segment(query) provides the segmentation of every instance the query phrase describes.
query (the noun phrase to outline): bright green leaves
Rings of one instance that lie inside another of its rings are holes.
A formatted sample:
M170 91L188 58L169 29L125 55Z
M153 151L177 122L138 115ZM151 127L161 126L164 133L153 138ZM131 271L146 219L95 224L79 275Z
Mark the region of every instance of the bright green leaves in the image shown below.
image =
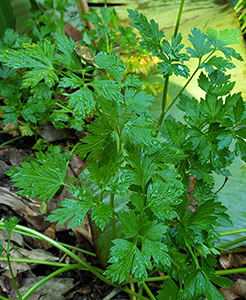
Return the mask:
M192 44L193 48L189 47L187 48L187 52L192 56L190 57L198 58L200 62L203 56L210 54L206 59L202 62L201 67L205 67L207 72L211 72L214 66L215 67L223 71L227 68L232 69L230 68L235 67L232 63L228 62L233 58L241 61L242 59L241 55L232 48L227 46L231 44L235 44L239 42L240 37L240 33L234 29L228 30L229 29L224 30L219 33L214 29L209 28L205 33L201 33L200 29L194 28L189 36L189 40ZM215 51L219 51L223 53L226 59L219 57L215 56L211 56Z
M210 281L206 274L203 272L199 270L195 270L190 273L190 274L186 280L186 284L183 295L185 300L186 299L195 299L202 299L199 297L205 297L209 300L224 300L224 296L219 291Z
M95 108L95 102L93 93L85 84L83 87L73 93L69 95L69 99L68 108L72 109L73 113L74 116L76 120L85 119L86 115L90 116Z
M162 300L179 300L179 296L180 290L173 280L169 279L167 279L166 282L166 284L161 285L161 289L162 288L158 293L157 299Z
M81 72L82 70L82 65L81 61L79 57L74 50L76 44L72 39L68 39L64 34L64 36L56 35L56 42L57 42L56 46L58 51L57 52L55 57L58 62L62 63L64 67L74 72Z
M24 49L19 51L13 50L6 50L1 52L0 55L1 61L6 64L6 65L15 69L24 68L31 68L24 74L23 87L33 87L37 84L42 80L50 87L54 85L58 81L58 77L56 71L54 67L55 53L55 45L53 45L47 40L39 44L24 44Z
M167 229L163 224L158 224L156 221L152 222L148 220L146 215L142 214L135 215L134 211L125 211L120 214L120 218L125 236L127 239L133 238L133 241L130 241L122 239L117 239L113 241L114 245L111 249L109 262L111 263L106 270L105 274L113 280L111 281L117 281L120 283L129 279L130 274L133 274L140 285L147 276L147 270L152 268L151 258L153 258L154 262L158 264L162 264L170 266L170 258L167 252L167 246L159 241L164 235Z
M141 35L142 35L143 41L140 42L140 47L147 50L147 51L152 52L153 55L157 55L159 53L160 45L161 41L164 36L164 32L159 30L159 24L154 21L153 19L149 22L145 16L137 11L134 11L130 9L128 9L129 16L134 22L129 24L138 29Z
M126 68L122 60L119 60L119 57L113 52L112 52L109 54L107 54L103 52L99 52L96 56L96 64L101 68L106 70L119 85L121 85L123 76L124 73Z
M183 62L189 60L189 56L188 55L184 53L180 53L184 46L184 44L181 44L182 38L181 34L180 33L176 36L172 36L171 42L171 46L167 40L162 41L161 52L157 55L163 62L158 62L158 68L162 69L161 70L161 74L163 74L163 76L169 75L170 77L173 73L177 76L181 76L187 78L189 77L189 68L183 64Z
M244 130L238 131L238 126L246 125L245 110L245 104L242 100L240 94L229 94L234 86L234 82L229 81L231 75L225 75L222 71L216 70L211 73L207 76L203 73L200 74L198 81L200 88L206 92L205 97L198 102L196 99L185 96L181 96L181 100L178 106L185 114L184 118L188 125L188 129L189 135L188 140L192 145L191 149L196 151L199 155L200 163L205 164L209 163L213 169L226 175L225 169L231 162L235 154L240 155L242 159L245 159L246 144L243 138L244 134ZM234 139L235 143L234 151L230 151L229 147ZM221 98L225 96L227 98Z
M209 40L208 42L207 36L205 33L201 33L201 30L197 28L193 28L195 29L191 29L191 34L189 34L189 40L192 44L193 48L189 47L188 46L187 51L191 56L192 57L201 59L203 56L209 53L213 50L212 48L212 44Z
M36 160L31 161L22 163L20 167L12 167L14 168L6 173L16 182L13 186L18 187L22 189L16 193L18 193L21 195L30 197L31 198L36 197L40 200L50 200L59 189L61 186L66 185L64 181L66 176L67 162L70 158L66 153L49 153L43 154L41 151L37 156Z
M172 36L171 43L164 39L164 33L159 30L159 25L153 19L149 22L146 17L137 11L135 11L128 9L129 16L135 23L130 23L132 26L139 30L143 40L140 43L140 47L152 53L153 56L158 56L161 61L158 64L158 68L161 68L161 73L164 77L173 75L173 73L177 76L181 76L187 78L189 77L189 68L183 64L185 61L189 60L189 56L184 53L179 53L185 46L181 44L182 38L180 33L175 36Z
M89 210L93 208L92 215L91 213L91 218L102 231L104 227L109 220L112 215L113 209L110 207L104 204L100 201L98 201L93 197L92 193L88 188L84 187L80 187L76 186L78 187L73 187L69 188L69 191L76 199L66 199L60 203L61 208L52 211L52 214L47 217L47 221L48 220L52 222L58 221L58 224L63 224L71 218L68 227L69 229L78 225L81 226L86 215Z
M243 59L240 54L236 52L233 48L227 46L232 44L236 44L240 43L241 38L241 34L239 30L231 29L226 29L218 33L215 29L210 28L206 31L209 40L213 46L215 50L221 51L229 61L233 58L238 59L236 60L242 61Z
M146 260L144 255L138 248L136 244L123 239L118 239L113 241L114 245L111 249L111 256L108 262L112 263L108 267L104 274L108 277L114 282L117 281L121 283L125 281L129 278L130 273L133 273L135 278L140 282L147 277L147 273L146 268L150 268L151 266L150 262Z
M182 201L179 197L181 196L184 191L183 191L181 182L178 182L177 186L176 186L172 184L168 184L159 182L155 182L157 183L150 184L148 188L146 206L148 208L156 215L156 217L163 221L167 219L171 220L178 216L177 215L175 211L174 206L178 204Z

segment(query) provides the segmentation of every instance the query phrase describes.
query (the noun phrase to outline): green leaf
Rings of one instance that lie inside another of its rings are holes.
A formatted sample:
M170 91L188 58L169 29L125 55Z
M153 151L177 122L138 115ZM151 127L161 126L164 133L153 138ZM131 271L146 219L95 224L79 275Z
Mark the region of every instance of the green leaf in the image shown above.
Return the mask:
M188 131L187 126L186 126L180 122L176 122L170 115L164 120L165 129L167 130L169 139L180 148L182 148L183 145L186 140L187 134L188 136Z
M152 18L149 23L148 19L142 14L137 11L134 11L130 9L128 9L128 11L130 19L135 21L129 24L131 25L137 29L140 33L142 35L143 41L140 42L140 47L147 50L147 51L152 52L153 55L157 55L159 52L161 40L164 36L164 32L159 30L159 25L160 24L156 23Z
M81 72L82 70L82 65L81 61L76 53L74 49L76 45L76 44L71 38L69 39L64 35L62 36L60 35L56 35L56 40L57 44L56 46L58 50L58 53L56 53L55 57L58 62L63 64L64 68L66 68L72 71L73 72ZM76 75L72 73L69 74L74 77L76 76Z
M92 182L93 182L97 185L104 191L104 190L108 190L107 185L110 181L118 172L123 162L123 160L121 154L117 152L116 145L111 145L105 148L101 153L101 157L96 161L89 161L88 164L87 168L89 172L88 176Z
M168 249L166 245L158 241L154 240L146 239L147 238L142 238L142 247L141 249L146 258L146 259L151 260L151 257L153 257L154 262L159 265L159 264L167 266L169 266L171 265L170 261L171 259L168 253Z
M142 151L137 148L132 148L128 153L128 155L126 159L128 163L127 169L131 172L133 173L134 179L131 183L135 185L141 187L142 190L144 190L146 185L149 181L150 179L153 175L155 171L155 165L153 159L146 154L148 153L142 153L140 152Z
M13 230L19 222L19 220L15 215L14 217L10 217L9 220L6 220L5 218L4 222L4 226L6 230L9 235L12 234Z
M31 198L36 197L40 200L50 200L59 189L60 187L64 185L65 175L66 177L67 161L67 155L64 153L53 155L50 153L43 153L41 152L36 154L37 158L29 162L25 162L21 164L21 167L13 167L13 169L6 172L7 175L11 177L12 180L16 182L14 186L22 189L16 193L23 196L27 196Z
M69 95L69 98L68 107L72 109L73 111L73 115L77 121L78 120L83 119L91 114L95 108L95 103L93 94L91 90L85 85L82 88L73 93Z
M218 96L223 96L229 94L234 87L235 83L236 82L230 82L229 80L231 76L229 75L225 75L222 71L216 70L211 73L210 73L208 77L202 72L201 73L198 80L198 84L201 89L208 93Z
M132 209L128 211L124 211L120 213L119 218L122 223L123 232L125 236L126 239L132 238L137 236L139 231L139 227L140 227L138 223L137 216Z
M103 150L106 147L114 142L113 139L112 135L114 131L114 129L111 125L109 120L108 119L103 117L99 117L92 123L88 126L88 128L89 132L87 136L82 139L83 144L77 146L75 153L79 155L80 157L84 158L85 155L89 153L88 159L91 159L97 157Z
M246 161L246 143L244 139L240 137L236 137L235 150L236 154L240 156L240 158L244 161Z
M67 88L69 87L73 89L80 87L82 87L84 84L84 82L82 78L75 74L70 72L64 72L65 75L67 75L67 77L61 77L58 86L61 87Z
M219 57L214 55L209 59L201 64L201 68L205 67L206 72L210 73L217 69L218 70L222 71L226 71L226 69L230 69L235 68L235 65L228 60L223 58L224 57Z
M146 269L151 267L151 262L147 261L145 255L138 249L137 245L133 243L126 240L121 239L117 239L113 241L114 246L110 250L110 257L109 261L112 265L109 265L104 273L108 278L111 278L112 282L117 282L121 283L129 279L129 275L132 273L135 279L137 279L139 284L148 276Z
M153 118L152 118L148 116L143 115L139 116L136 116L131 119L125 123L124 128L122 134L122 139L126 144L135 145L133 144L143 145L143 144L147 146L154 147L158 144L158 140L154 137L152 136L152 132L154 129L155 122Z
M231 131L225 130L227 131L224 131L220 134L217 136L218 141L219 139L218 146L218 150L225 149L223 148L228 148L231 144L234 137L233 133Z
M27 68L31 69L24 74L23 87L33 87L38 84L43 79L49 88L59 81L54 67L55 51L55 45L52 45L50 41L45 40L45 41L39 44L24 44L24 49L19 51L11 50L6 50L2 53L0 53L0 58L8 67L12 67L15 69L23 68Z
M153 96L147 94L147 95L142 91L137 93L136 89L132 89L126 88L125 93L125 100L126 106L125 113L133 113L141 115L143 113L149 113L149 110L146 109L151 105L154 98Z
M167 279L165 284L161 285L161 287L162 289L158 291L158 294L157 299L162 300L179 300L179 293L180 291L178 287L174 282L173 280L169 279Z
M119 85L123 84L122 83L123 74L124 74L126 68L122 60L120 60L118 56L113 52L112 52L109 54L107 54L103 52L99 52L96 56L96 64L101 68L106 70Z
M164 61L158 63L158 69L159 67L161 69L161 73L164 77L168 75L170 76L174 73L177 76L181 76L187 78L189 77L189 73L190 71L188 67L183 64L183 62L189 60L189 56L185 53L180 53L184 46L184 44L181 44L182 38L182 37L180 33L176 36L172 36L171 41L171 46L169 42L165 40L162 42L161 51L158 55L159 58Z
M171 220L178 216L177 215L174 206L177 205L182 202L182 199L178 198L183 194L182 184L181 187L176 187L171 184L167 184L160 182L155 182L157 183L149 184L147 194L147 199L146 208L149 208L156 216L158 218L163 221L167 219Z
M246 127L243 127L235 131L235 133L236 135L241 137L245 139L246 139Z
M51 212L51 214L45 219L51 222L56 222L57 220L59 225L64 223L71 218L69 223L68 228L71 228L77 226L81 226L85 217L89 210L93 208L91 216L92 219L99 228L103 230L106 224L109 220L110 216L112 216L113 209L104 204L100 201L97 201L93 196L91 191L86 187L81 187L76 186L69 188L69 192L78 200L72 199L66 199L59 204L62 208L57 209Z
M244 102L241 97L240 97L236 103L237 104L233 106L233 113L236 125L245 125L246 121L245 113L246 109L246 106Z
M239 30L231 29L226 29L218 33L215 29L209 28L206 32L209 40L212 44L215 50L221 51L229 61L233 58L234 58L240 61L244 61L240 54L230 47L226 46L232 44L237 44L240 42L241 38L241 34Z
M211 52L212 52L213 48L212 47L212 42L207 39L207 35L205 33L201 33L201 30L197 28L190 29L192 34L189 34L189 41L192 43L193 47L194 48L189 47L188 46L187 51L191 56L192 57L201 59L202 57L203 56Z

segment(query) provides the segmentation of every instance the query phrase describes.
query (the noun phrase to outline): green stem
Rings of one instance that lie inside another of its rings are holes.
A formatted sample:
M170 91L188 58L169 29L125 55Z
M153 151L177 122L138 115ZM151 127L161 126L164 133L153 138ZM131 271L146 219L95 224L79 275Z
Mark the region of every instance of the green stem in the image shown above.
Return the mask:
M39 260L34 259L20 258L11 258L10 256L10 262L18 262L22 263L37 264L48 265L58 267L64 267L68 265L69 264L63 263L55 262ZM0 257L0 261L7 261L7 257Z
M56 105L63 109L65 112L73 113L73 110L69 109L58 102L56 102Z
M213 274L218 275L224 275L233 274L244 273L246 272L246 268L235 268L235 269L219 270L215 271L215 273Z
M144 281L142 285L144 289L150 298L152 300L156 300L156 299L149 288L145 282Z
M165 276L149 277L144 280L146 282L155 282L164 281L170 278L170 276L166 275ZM130 279L126 282L124 283L128 284L132 282L134 283L139 282L135 279L133 278L131 279Z
M166 110L165 113L166 114L171 108L175 103L179 97L183 92L191 81L199 69L200 65L200 59L197 67L186 83L179 92L169 105Z
M76 269L80 269L81 267L81 265L79 264L74 264L72 265L71 265L61 268L50 274L35 284L23 295L22 299L24 300L28 298L35 290L47 281L61 273L62 273L69 270Z
M78 184L79 182L78 178L73 177L68 175L66 175L66 178L69 180Z
M111 220L112 233L115 240L116 236L117 238L116 226L115 217L114 213ZM110 206L114 211L115 206L114 201L114 195L112 192L110 195Z
M23 298L20 293L16 282L14 276L13 271L11 266L10 255L9 251L7 251L7 260L10 273L13 284L17 294L19 298L19 300L23 300Z
M89 271L92 273L101 280L110 285L112 285L111 281L109 280L97 271L96 268L88 264L83 260L77 256L77 255L70 251L66 248L50 238L34 230L17 224L15 228L25 232L30 233L49 243L55 247L59 249L66 254L74 259Z
M129 294L130 295L136 296L138 298L144 300L150 300L150 299L142 295L135 292L131 291L131 289L125 287L123 288L124 287L119 287L121 290ZM155 297L154 299L156 300Z
M231 231L228 231L220 233L220 236L231 235L237 234L240 233L245 233L246 232L246 228L244 229L235 230Z
M179 27L182 13L185 0L181 0L181 1L178 14L176 22L176 24L174 32L174 36L176 36L178 32Z
M162 100L162 107L161 114L158 120L158 126L161 126L162 123L166 113L165 109L166 107L167 98L168 92L169 79L169 75L168 74L165 78L163 93ZM185 0L181 0L179 8L179 10L178 14L174 31L174 37L177 35L180 23L182 13Z
M200 269L200 266L198 262L197 258L191 248L190 245L186 245L188 250L190 253L195 263L197 269Z
M164 86L163 94L162 99L162 107L161 114L158 121L158 126L161 126L162 123L165 115L165 111L167 99L168 92L169 76L167 75L165 79Z
M19 300L23 300L17 285L13 272L10 259L10 250L11 252L10 245L12 233L12 230L9 234L7 246L7 250L6 253L7 257L7 261L11 277L14 287L19 298Z
M4 146L17 140L23 138L23 136L20 136L16 137L6 142L1 144L0 147L0 148Z
M225 243L217 247L220 248L228 248L234 245L242 242L246 240L246 236L244 237L242 237L230 242Z

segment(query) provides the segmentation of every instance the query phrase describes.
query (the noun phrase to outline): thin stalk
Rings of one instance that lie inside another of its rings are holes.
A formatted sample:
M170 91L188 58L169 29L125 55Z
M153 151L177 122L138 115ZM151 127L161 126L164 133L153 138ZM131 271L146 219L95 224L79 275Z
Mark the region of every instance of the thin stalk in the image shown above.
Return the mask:
M87 255L89 255L95 257L96 257L96 254L92 252L85 250L82 249L74 246L63 243L60 242L60 245L65 246L63 247L69 248L73 250L75 250L79 252L81 252Z
M20 136L16 137L6 142L1 144L0 147L0 148L6 145L19 139L23 138L23 136Z
M135 292L131 291L132 290L126 287L119 287L121 290L129 294L129 295L133 295L142 300L150 300L150 299L142 295ZM156 300L155 298L154 300Z
M23 298L20 293L16 282L14 276L13 271L11 266L10 255L8 250L7 257L7 261L11 277L14 287L19 298L19 300L23 300Z
M177 18L174 32L174 36L176 36L178 32L179 27L182 13L185 0L181 0L181 1L178 14Z
M218 275L224 275L233 274L244 273L246 272L246 268L235 268L235 269L219 270L215 271L215 273L213 274Z
M198 262L197 258L191 248L190 245L186 245L188 250L190 253L195 263L197 269L200 269L201 268Z
M109 280L101 274L92 266L88 264L83 260L80 258L75 254L66 248L50 238L34 230L20 225L16 225L16 229L22 230L22 231L33 234L43 240L49 243L55 247L59 249L74 259L89 271L92 273L101 280L110 285L112 285L111 281Z
M246 240L246 236L244 237L242 237L230 242L228 242L218 246L218 248L226 248L226 249L230 247L240 243Z
M165 79L164 86L163 94L162 99L162 111L160 116L158 120L158 126L161 126L162 123L165 115L165 111L167 99L168 92L169 76L167 75Z
M162 107L161 114L158 120L158 126L161 126L162 123L164 118L167 111L165 111L167 99L168 91L169 80L169 76L168 74L165 78L163 93L162 100ZM179 27L182 13L185 0L181 0L178 14L174 31L174 36L176 36L178 32Z
M242 229L230 231L223 232L219 234L221 236L232 235L240 233L245 233L246 232L246 228L244 229Z
M68 266L68 264L64 263L55 262L40 260L33 259L21 258L11 258L10 256L10 262L17 262L24 263L35 264L50 265L48 266L63 267ZM0 261L7 261L7 257L0 257Z
M71 181L76 183L80 183L79 182L78 178L73 177L68 175L66 175L66 178Z
M170 278L170 276L166 275L163 276L151 277L146 278L144 281L147 282L153 282L164 281ZM133 278L131 279L130 279L126 282L124 283L128 284L132 282L135 283L137 282L137 280Z
M7 246L6 257L7 255L7 261L11 277L14 287L19 298L19 300L23 300L23 299L18 288L13 272L10 259L10 251L11 253L10 245L12 233L13 232L9 233L8 241Z
M61 273L62 273L69 270L76 269L80 269L81 267L81 265L79 264L73 264L59 269L50 274L35 284L23 295L22 300L24 300L28 298L35 290L47 281Z
M58 102L56 102L56 105L63 109L65 112L73 113L73 110L69 109Z
M191 81L199 69L201 61L200 63L200 59L197 67L194 71L192 75L190 77L186 83L179 92L169 105L166 110L165 113L166 114L175 103L179 97L183 92Z
M156 300L156 299L149 288L145 282L144 281L142 285L144 289L150 298L152 300Z
M3 300L11 300L8 298L6 298L0 295L0 299Z
M116 228L115 215L113 214L111 221L112 233L114 238L118 237L117 236ZM112 192L110 195L110 206L114 211L115 206L114 199L114 195Z

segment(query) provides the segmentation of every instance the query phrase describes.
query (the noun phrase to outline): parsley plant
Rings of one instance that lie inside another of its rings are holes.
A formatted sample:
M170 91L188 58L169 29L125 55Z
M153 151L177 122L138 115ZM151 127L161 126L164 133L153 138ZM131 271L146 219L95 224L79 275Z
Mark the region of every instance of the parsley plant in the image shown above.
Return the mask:
M167 41L158 24L137 11L128 10L133 25L142 35L140 47L159 58L158 68L165 79L162 106L159 119L155 121L149 109L155 98L140 90L141 83L137 76L129 74L125 76L126 66L114 52L100 52L95 55L95 65L83 65L76 55L74 42L63 36L57 36L55 44L45 41L37 45L27 45L19 52L7 51L0 56L8 68L17 64L29 69L21 85L33 88L41 84L50 87L56 82L59 88L76 88L69 96L69 106L77 122L94 112L96 119L87 126L87 134L72 151L87 161L87 168L79 175L79 184L74 185L66 172L70 156L66 153L37 153L37 159L7 172L21 189L18 193L43 200L50 200L62 185L68 187L71 197L61 202L61 208L54 210L47 219L60 225L70 219L69 228L82 224L87 213L91 218L95 242L102 263L108 266L103 274L114 285L124 286L130 283L132 292L134 283L143 288L150 299L169 300L225 299L214 285L223 286L231 285L229 279L215 276L216 258L219 253L214 241L219 238L217 226L231 227L230 217L226 213L226 209L213 191L214 183L213 172L229 176L228 168L236 155L246 162L246 105L239 93L232 93L234 85L226 71L234 67L233 59L242 60L241 56L229 45L238 42L239 36L235 30L226 30L219 32L210 28L204 32L197 28L192 29L189 35L190 47L185 48L182 42L182 36L178 31L178 21L171 41ZM170 76L181 76L187 78L187 82L167 107L166 100ZM197 72L199 72L198 85L206 96L197 99L183 95L184 90ZM167 274L169 279L162 285L156 298L146 284L158 271ZM184 111L184 122L178 122L166 112L178 101L178 109ZM191 174L197 178L192 197L198 202L196 206L190 202L190 196L187 191ZM93 81L84 76L88 70L100 71L100 79ZM192 71L184 63L191 59L197 60L197 68ZM58 61L67 71L57 69ZM139 294L139 299L149 299Z

